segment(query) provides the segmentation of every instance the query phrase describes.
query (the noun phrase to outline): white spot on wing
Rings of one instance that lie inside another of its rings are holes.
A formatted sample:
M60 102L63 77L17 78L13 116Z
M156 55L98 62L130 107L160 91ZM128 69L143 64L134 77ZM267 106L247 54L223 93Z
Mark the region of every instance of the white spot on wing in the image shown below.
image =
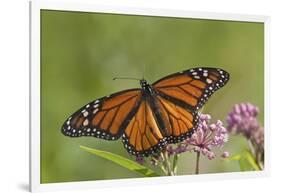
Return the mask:
M88 119L85 119L84 123L83 121L83 126L87 126L89 123Z
M83 114L84 117L88 116L89 113L87 112L89 111L85 111Z
M95 109L93 112L93 114L96 114L98 110L99 109Z
M212 82L212 80L208 78L207 77L206 82L209 84L213 83ZM210 88L211 88L211 87L210 86Z

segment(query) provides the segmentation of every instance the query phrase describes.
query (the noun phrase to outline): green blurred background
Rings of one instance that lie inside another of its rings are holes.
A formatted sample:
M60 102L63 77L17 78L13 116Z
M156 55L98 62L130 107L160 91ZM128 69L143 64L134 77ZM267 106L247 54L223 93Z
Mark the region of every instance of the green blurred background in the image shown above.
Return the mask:
M75 138L64 137L61 133L60 128L67 117L83 105L93 100L117 91L141 86L136 81L122 80L113 81L112 78L118 76L125 76L141 78L145 67L145 78L151 83L169 74L195 67L218 67L226 70L231 74L231 79L227 85L216 93L205 106L204 112L212 115L214 121L218 119L225 121L227 114L235 103L250 102L260 107L259 121L263 124L264 106L264 53L264 25L260 23L171 18L88 13L41 10L41 183L45 183L141 177L137 174L127 170L106 160L80 150L78 145L83 145L102 150L109 151L127 157L127 153L120 141L106 141L89 137ZM239 171L238 163L221 161L218 157L211 161L204 158L201 162L201 173L231 172ZM180 174L194 174L195 154L186 153L180 157L178 170ZM231 136L224 149L233 154L241 152L248 145L242 136Z

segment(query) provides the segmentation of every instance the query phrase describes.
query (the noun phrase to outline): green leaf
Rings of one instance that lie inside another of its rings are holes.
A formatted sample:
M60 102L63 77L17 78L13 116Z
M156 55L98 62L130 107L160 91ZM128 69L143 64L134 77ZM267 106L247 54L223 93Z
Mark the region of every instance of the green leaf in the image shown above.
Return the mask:
M229 157L230 158L225 158L225 160L232 161L238 161L240 168L241 172L242 171L256 170L256 171L260 170L260 169L255 160L253 156L249 150L246 150L241 153L243 154L239 154Z
M257 171L261 170L260 169L258 165L255 160L254 156L248 151L246 151L244 152L245 156L245 160L246 158L248 162L252 167L254 169Z
M100 157L104 158L113 162L119 165L132 171L134 171L145 176L150 177L160 176L160 175L150 169L135 162L131 160L115 154L109 152L98 150L83 146L80 146L80 148L87 152L94 154Z
M239 160L240 171L247 171L252 170L252 167L251 166L245 158L244 157Z

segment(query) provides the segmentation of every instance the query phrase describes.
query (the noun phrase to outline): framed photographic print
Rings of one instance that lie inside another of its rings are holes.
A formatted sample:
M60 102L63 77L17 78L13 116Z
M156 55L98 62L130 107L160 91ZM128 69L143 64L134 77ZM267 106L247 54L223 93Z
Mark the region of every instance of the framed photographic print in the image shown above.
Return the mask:
M268 33L269 18L265 16L240 15L141 8L68 3L41 2L33 1L30 8L31 18L30 43L30 86L31 90L30 107L30 184L32 192L51 190L105 187L113 184L128 185L143 183L157 183L178 182L190 180L237 178L256 176L264 176L268 171L269 152L268 148L268 72L269 68L268 49Z

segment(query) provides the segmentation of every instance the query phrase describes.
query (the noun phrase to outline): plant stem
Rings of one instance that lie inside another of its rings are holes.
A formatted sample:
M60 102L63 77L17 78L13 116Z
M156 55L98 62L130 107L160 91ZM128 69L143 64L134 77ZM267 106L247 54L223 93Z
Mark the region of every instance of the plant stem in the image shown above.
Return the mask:
M196 163L195 174L199 174L199 164L200 156L200 152L198 151L196 155Z
M250 151L255 159L255 161L260 170L263 170L263 164L260 163L260 157L259 153L254 146L254 145L251 140L248 140L248 144L250 149Z
M167 175L167 170L165 168L163 164L161 166L162 171Z
M166 168L166 164L164 160L165 160L163 152L161 152L160 154L161 160L162 158L161 168L163 172L167 175L167 173L168 173Z
M171 176L175 175L174 174L172 169L171 166L168 155L168 152L165 150L164 149L162 153L161 151L161 155L160 153L162 160L163 158L163 166L162 170L165 171L166 175Z
M175 154L173 160L173 172L175 176L177 172L177 164L179 156L179 154Z
M252 154L252 156L253 154L256 159L257 157L256 156L255 149L252 142L250 142L252 141L248 139L248 145Z
M165 159L167 163L168 174L169 176L173 176L174 175L171 165L168 155L168 153L166 150L164 153Z

